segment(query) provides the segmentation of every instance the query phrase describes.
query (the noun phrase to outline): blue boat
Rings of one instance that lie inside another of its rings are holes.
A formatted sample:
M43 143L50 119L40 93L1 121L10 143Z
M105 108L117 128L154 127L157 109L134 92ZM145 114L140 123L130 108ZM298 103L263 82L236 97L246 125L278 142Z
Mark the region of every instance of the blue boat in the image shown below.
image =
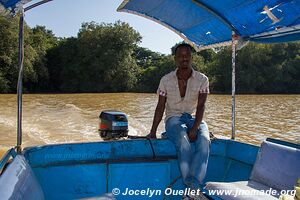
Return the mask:
M26 3L31 0L0 0L0 14L8 16L20 12L20 71L18 83L18 130L17 145L8 151L0 162L0 199L7 199L150 199L181 199L185 196L189 196L195 199L278 199L280 195L288 194L300 197L294 188L300 176L300 145L273 139L268 139L262 142L261 147L235 141L235 63L236 49L240 48L249 41L266 43L295 41L300 39L300 0L226 0L222 1L194 0L125 0L117 10L136 14L149 18L173 30L197 49L217 48L232 44L233 55L232 122L232 139L222 139L212 138L207 174L205 180L205 187L192 191L184 186L181 177L175 149L171 142L166 139L153 139L141 138L124 140L69 144L48 145L29 147L22 149L22 85L23 51L23 34L24 12L51 1L45 0L26 7Z

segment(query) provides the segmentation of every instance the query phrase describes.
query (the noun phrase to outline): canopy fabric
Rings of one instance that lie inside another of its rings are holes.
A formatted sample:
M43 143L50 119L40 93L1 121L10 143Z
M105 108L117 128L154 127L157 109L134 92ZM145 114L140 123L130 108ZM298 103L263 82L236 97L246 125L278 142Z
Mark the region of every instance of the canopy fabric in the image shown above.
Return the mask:
M284 42L300 40L300 0L124 0L122 4L119 6L118 11L122 11L140 15L153 20L169 28L174 31L187 41L190 42L200 49L222 46L230 44L233 30L243 40L247 40L265 43ZM0 15L6 15L17 12L25 4L32 0L0 0Z
M11 14L13 14L19 11L23 6L25 4L31 1L32 0L0 0L0 15L4 15L5 16Z
M200 50L203 49L226 45L230 44L233 30L242 40L267 43L295 41L300 39L300 0L126 0L119 6L118 11L121 11L136 14L151 19L165 26L174 31L187 41L191 43Z

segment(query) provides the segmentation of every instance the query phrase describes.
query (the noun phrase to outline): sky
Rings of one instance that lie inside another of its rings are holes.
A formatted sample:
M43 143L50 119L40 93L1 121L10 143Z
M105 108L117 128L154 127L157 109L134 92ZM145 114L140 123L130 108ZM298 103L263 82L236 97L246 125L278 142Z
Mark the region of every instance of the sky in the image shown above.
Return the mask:
M153 51L165 54L171 54L171 47L182 40L177 34L161 25L148 19L135 15L123 12L117 12L116 10L123 0L54 0L26 12L25 15L25 22L31 27L38 25L44 26L48 29L52 30L55 35L59 37L65 37L76 36L83 22L89 22L94 21L98 23L104 22L107 23L113 23L119 20L126 22L141 34L142 38L141 46L149 49ZM33 3L38 2L37 0L34 0ZM26 6L31 4L26 4Z

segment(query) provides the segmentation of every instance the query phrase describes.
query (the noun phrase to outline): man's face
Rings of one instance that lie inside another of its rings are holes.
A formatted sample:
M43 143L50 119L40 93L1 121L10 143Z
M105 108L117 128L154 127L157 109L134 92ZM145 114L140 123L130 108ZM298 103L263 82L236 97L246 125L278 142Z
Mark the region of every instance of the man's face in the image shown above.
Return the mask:
M179 68L180 68L184 69L189 68L191 67L192 57L191 51L190 48L182 46L183 47L179 47L176 52L175 57L176 66Z

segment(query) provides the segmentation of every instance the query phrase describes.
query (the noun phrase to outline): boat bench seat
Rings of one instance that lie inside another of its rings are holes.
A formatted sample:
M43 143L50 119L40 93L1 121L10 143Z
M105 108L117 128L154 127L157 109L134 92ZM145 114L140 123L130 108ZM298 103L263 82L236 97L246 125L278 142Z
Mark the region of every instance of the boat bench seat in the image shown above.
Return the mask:
M32 170L28 163L23 155L17 155L13 160L8 166L7 168L1 176L0 183L0 189L1 199L12 199L33 200L41 200L45 199L43 191Z
M268 200L277 199L281 195L281 191L283 195L287 191L291 193L295 186L298 178L300 178L300 149L279 144L267 141L263 141L250 176L249 180L234 182L208 182L205 188L211 194L225 200L229 200L233 199L237 200L241 199L254 200L264 199Z

